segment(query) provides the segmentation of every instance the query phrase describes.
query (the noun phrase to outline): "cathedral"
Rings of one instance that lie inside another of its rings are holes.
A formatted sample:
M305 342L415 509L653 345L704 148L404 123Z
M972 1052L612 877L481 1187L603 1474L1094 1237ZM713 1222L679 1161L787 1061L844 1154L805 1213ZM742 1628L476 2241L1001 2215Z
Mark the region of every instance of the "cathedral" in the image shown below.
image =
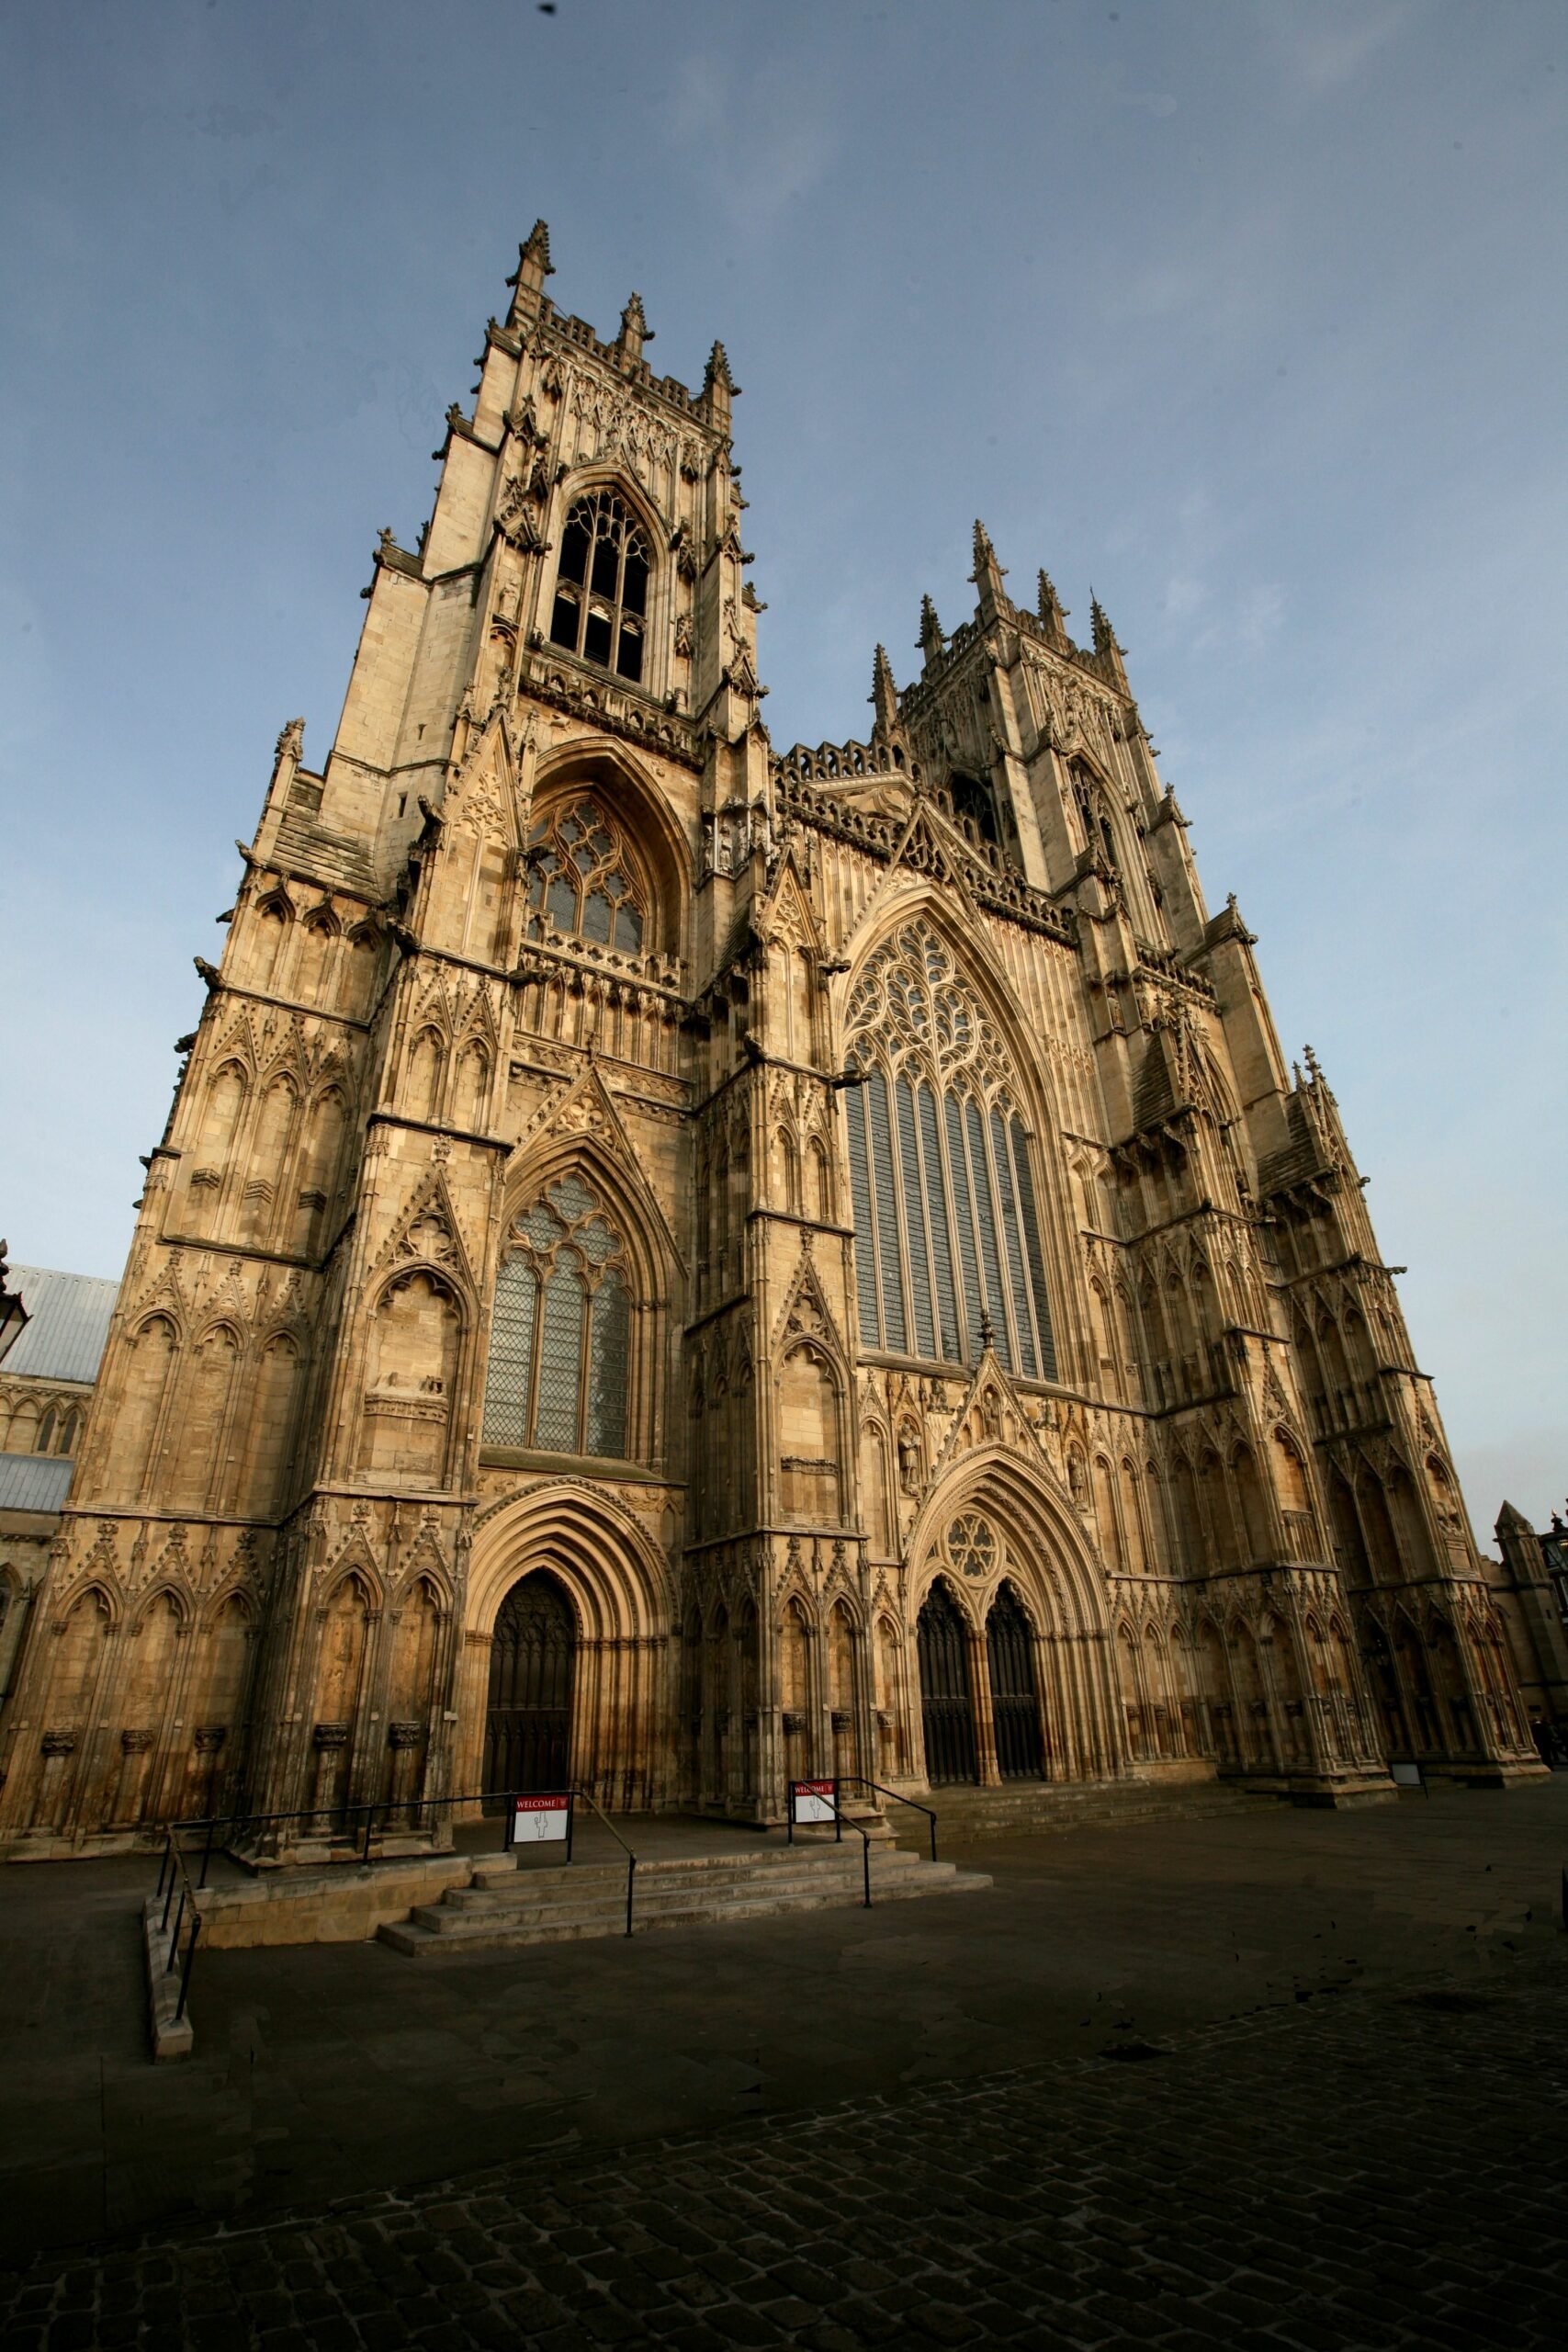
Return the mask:
M875 649L864 737L777 752L765 729L728 356L716 342L699 391L654 372L635 293L611 341L553 303L545 225L523 245L504 320L489 322L471 412L449 408L432 517L411 550L382 531L336 740L312 765L300 720L284 727L224 933L146 1188L66 1500L0 1717L4 1851L89 1850L209 1812L311 1813L323 1837L358 1805L428 1836L479 1792L581 1786L604 1806L778 1822L792 1778L892 1789L1215 1781L1320 1804L1392 1796L1391 1766L1497 1784L1540 1772L1521 1698L1532 1629L1483 1568L1328 1082L1285 1061L1235 899L1212 915L1105 613L1082 646L1046 573L1026 605L976 525L970 613L949 629L925 597L911 684Z

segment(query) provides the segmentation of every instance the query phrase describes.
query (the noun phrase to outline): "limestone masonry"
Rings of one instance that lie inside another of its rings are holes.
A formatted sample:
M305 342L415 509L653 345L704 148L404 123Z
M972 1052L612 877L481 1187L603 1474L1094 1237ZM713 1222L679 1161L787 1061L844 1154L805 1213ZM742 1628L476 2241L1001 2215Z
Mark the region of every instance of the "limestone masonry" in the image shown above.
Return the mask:
M474 413L448 411L439 493L416 552L383 533L336 742L317 769L286 726L225 939L147 1188L62 1518L32 1600L5 1706L0 1831L9 1852L80 1850L215 1808L319 1809L318 1832L377 1800L387 1836L446 1838L430 1797L578 1782L612 1809L683 1806L777 1820L789 1777L863 1774L890 1785L1228 1779L1311 1802L1391 1794L1390 1760L1491 1781L1539 1772L1521 1691L1562 1696L1561 1633L1541 1593L1482 1563L1327 1082L1284 1062L1235 902L1211 916L1105 614L1081 649L1046 575L1025 610L976 526L973 614L950 633L924 601L919 678L902 692L878 648L869 740L774 752L763 725L728 360L716 343L699 393L651 372L636 295L612 343L548 301L544 225L523 246L505 322L490 322Z

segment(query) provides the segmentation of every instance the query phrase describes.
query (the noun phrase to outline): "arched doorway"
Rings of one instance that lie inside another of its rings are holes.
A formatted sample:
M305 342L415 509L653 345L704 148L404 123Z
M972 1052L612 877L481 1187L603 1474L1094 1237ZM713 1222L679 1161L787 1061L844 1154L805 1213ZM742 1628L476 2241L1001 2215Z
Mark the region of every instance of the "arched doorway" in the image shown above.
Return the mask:
M987 1621L987 1644L998 1766L1004 1781L1043 1777L1043 1746L1031 1624L1011 1582L1004 1582Z
M976 1781L978 1776L965 1623L946 1584L938 1579L920 1610L918 1625L918 1646L928 1781L932 1785Z
M491 1649L483 1786L490 1791L522 1792L562 1789L569 1779L576 1633L570 1600L557 1577L539 1569L523 1577L508 1592L496 1617Z

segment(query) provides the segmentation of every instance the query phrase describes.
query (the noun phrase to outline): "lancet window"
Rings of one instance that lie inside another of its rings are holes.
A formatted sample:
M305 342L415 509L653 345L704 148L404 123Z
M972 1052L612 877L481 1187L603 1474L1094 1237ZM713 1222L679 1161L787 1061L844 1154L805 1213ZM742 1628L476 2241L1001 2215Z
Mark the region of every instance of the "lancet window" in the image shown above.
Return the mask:
M620 500L608 491L599 491L574 503L564 526L550 630L551 641L635 683L642 681L650 560L647 538Z
M1114 831L1103 792L1097 780L1081 763L1075 763L1072 773L1076 804L1088 844L1100 854L1113 870L1120 870Z
M629 1271L624 1240L589 1184L574 1172L553 1183L513 1223L503 1252L494 1304L483 1423L484 1442L584 1456L626 1457L630 1318Z
M620 829L593 798L584 797L562 803L532 829L529 841L528 938L538 941L563 934L633 955L641 952L647 929L647 892L634 862L627 854Z
M877 952L857 983L849 1007L847 1058L865 1082L846 1091L860 1329L863 1344L927 1360L974 1363L987 1329L1006 1367L1026 1378L1055 1378L1055 1367L1030 1148L1005 1053L991 1025L961 988L948 948L928 926L909 925Z

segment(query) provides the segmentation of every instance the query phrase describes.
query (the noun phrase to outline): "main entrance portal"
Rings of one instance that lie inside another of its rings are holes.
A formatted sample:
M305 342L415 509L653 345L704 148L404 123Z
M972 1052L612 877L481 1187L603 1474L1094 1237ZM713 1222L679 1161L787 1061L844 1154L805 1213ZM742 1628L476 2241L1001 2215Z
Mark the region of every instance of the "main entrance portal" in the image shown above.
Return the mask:
M945 1583L936 1582L919 1614L918 1648L928 1781L933 1785L978 1780L966 1634L963 1618Z
M1035 1778L1043 1775L1043 1751L1032 1630L1027 1616L1010 1583L1004 1583L987 1619L987 1644L998 1763L1003 1780Z
M568 1784L575 1654L575 1622L568 1595L555 1577L541 1569L525 1576L507 1594L497 1615L491 1644L483 1784L487 1790L504 1792L559 1791Z

